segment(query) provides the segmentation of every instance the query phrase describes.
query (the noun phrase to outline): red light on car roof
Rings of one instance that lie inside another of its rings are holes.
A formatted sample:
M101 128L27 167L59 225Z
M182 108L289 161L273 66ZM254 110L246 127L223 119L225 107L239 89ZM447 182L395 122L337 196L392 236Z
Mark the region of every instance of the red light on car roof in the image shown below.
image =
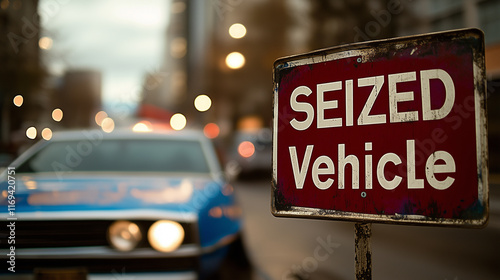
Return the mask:
M220 129L218 125L214 123L209 123L204 127L203 132L206 137L210 139L213 139L219 136L220 132Z

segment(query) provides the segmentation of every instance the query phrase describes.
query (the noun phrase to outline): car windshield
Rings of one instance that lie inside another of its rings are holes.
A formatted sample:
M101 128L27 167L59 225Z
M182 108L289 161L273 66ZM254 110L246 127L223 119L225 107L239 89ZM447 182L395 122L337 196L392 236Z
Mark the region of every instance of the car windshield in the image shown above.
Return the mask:
M201 143L197 141L175 140L115 140L107 139L95 145L87 141L71 141L51 142L18 167L16 171L25 173L38 172L69 172L73 171L88 172L175 172L206 173L210 171L202 149Z

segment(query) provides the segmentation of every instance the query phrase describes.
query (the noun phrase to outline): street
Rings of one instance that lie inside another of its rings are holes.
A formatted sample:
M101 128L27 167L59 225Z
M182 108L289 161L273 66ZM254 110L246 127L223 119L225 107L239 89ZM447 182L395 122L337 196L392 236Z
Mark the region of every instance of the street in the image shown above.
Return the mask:
M245 240L251 259L260 271L263 279L355 279L354 268L354 223L349 222L287 218L275 218L270 211L270 178L234 182L239 201L242 205L244 213ZM372 224L372 271L373 279L431 279L450 280L473 279L498 279L500 271L500 260L497 255L500 249L500 181L498 176L490 176L490 215L488 227L481 229L471 229Z

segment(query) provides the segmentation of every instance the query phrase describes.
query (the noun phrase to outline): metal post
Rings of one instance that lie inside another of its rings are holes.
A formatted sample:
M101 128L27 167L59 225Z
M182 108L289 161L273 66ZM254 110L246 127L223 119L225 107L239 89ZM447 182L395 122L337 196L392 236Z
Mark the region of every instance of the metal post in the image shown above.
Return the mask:
M371 247L370 243L371 239L371 223L356 223L355 226L355 272L357 280L372 280L371 261Z

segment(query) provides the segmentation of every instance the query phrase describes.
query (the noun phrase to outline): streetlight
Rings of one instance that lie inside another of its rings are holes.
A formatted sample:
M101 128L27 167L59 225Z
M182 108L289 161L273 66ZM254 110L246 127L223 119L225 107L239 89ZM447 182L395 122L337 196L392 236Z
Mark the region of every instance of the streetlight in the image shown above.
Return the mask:
M173 115L170 120L170 124L173 130L180 130L184 129L187 123L186 117L182 114L181 113L177 113Z
M113 119L109 117L107 117L103 119L101 125L102 130L107 133L111 133L115 128L115 124Z
M229 29L229 33L232 38L237 39L243 38L246 34L247 31L245 26L244 25L239 23L234 23L236 24L231 25Z
M237 52L232 52L226 56L226 60L225 61L227 66L232 69L238 69L242 68L245 64L245 58L241 53Z
M51 129L49 128L44 128L41 133L43 139L48 141L49 140L51 139L53 134Z
M95 117L95 121L97 125L101 126L104 119L108 117L107 113L104 111L98 111L100 112L96 113Z
M37 134L37 132L36 128L32 126L33 127L29 127L26 131L26 136L30 139L35 139Z
M18 107L21 107L24 101L24 99L22 95L16 95L13 100L14 105Z
M204 112L210 109L212 102L209 96L205 95L198 95L195 99L194 101L194 105L197 110L201 112Z
M50 50L52 48L53 44L53 40L49 37L43 37L41 38L40 38L38 43L40 48L41 49L46 50Z
M62 120L63 116L63 111L59 108L57 108L52 111L52 119L57 122L60 122Z

